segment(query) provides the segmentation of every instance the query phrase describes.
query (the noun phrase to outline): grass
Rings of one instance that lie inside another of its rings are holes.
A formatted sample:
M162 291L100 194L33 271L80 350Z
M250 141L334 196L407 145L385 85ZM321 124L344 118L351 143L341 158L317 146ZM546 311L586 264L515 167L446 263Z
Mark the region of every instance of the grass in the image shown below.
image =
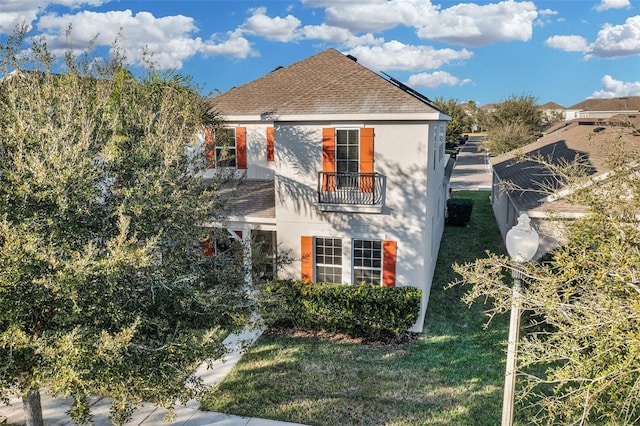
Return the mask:
M495 318L488 330L483 327L486 321L481 303L469 308L460 301L464 288L456 287L445 290L447 284L456 278L451 266L454 262L463 263L485 256L485 250L504 252L502 241L488 201L488 192L462 191L452 194L457 198L470 198L475 201L470 226L462 228L447 227L443 237L423 333L413 340L397 345L369 344L342 336L326 336L300 332L267 333L258 340L221 384L210 392L203 403L203 409L245 416L275 419L314 425L483 425L500 424L508 317Z

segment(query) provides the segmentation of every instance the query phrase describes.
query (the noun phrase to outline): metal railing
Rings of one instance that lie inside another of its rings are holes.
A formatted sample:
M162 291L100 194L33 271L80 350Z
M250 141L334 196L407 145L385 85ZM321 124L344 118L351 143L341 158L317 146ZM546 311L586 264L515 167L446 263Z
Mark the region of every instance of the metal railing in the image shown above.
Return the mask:
M325 204L371 205L380 205L383 201L385 186L385 176L378 173L350 173L318 172L318 203Z

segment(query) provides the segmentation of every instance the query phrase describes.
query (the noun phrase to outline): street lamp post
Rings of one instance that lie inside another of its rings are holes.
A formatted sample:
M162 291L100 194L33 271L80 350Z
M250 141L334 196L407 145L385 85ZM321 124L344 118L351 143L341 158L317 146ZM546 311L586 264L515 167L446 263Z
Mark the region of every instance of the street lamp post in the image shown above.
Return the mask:
M537 232L530 225L530 219L525 213L518 218L518 223L506 234L506 245L508 253L516 265L512 271L513 283L513 290L508 343L502 418L502 426L512 426L514 417L514 398L515 392L517 347L519 335L522 288L521 279L522 273L519 265L532 259L538 249L539 242Z

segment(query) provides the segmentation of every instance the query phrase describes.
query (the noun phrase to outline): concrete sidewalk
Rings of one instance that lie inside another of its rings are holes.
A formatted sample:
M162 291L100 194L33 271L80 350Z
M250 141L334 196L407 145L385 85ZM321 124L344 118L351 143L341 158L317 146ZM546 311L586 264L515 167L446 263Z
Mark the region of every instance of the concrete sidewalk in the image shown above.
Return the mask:
M209 425L232 426L240 425L245 426L305 426L300 424L256 418L237 416L214 412L203 411L199 410L200 403L194 400L183 406L178 406L174 409L175 419L169 423L164 421L167 410L149 403L144 404L136 410L127 425L142 425L146 426L165 425L202 426ZM247 347L254 343L263 331L262 327L243 330L239 333L229 335L223 342L229 351L224 358L214 361L211 368L207 368L207 363L203 362L194 373L202 378L205 384L214 386L221 382L239 360ZM65 413L71 408L72 398L58 399L50 397L44 390L41 394L41 400L45 425L52 426L73 425L72 419ZM24 414L22 410L22 400L17 396L11 399L8 406L0 403L0 422L6 418L8 424L24 424ZM112 424L108 419L111 402L110 398L96 397L91 403L90 409L93 416L93 424L97 426L107 426Z
M460 151L455 161L450 181L450 188L453 190L483 190L490 191L492 187L492 170L487 152L481 146L482 139L479 137L471 136L465 144L460 146Z

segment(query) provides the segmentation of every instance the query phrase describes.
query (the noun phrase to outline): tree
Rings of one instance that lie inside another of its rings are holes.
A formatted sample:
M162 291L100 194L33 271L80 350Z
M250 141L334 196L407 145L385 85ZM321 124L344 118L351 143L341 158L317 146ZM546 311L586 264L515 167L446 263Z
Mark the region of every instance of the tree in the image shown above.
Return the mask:
M487 129L487 137L486 146L494 155L498 155L518 147L523 146L535 140L538 136L542 128L543 122L542 113L538 107L536 98L530 95L512 95L510 98L496 105L495 111L486 115L484 125ZM514 132L512 137L509 136L511 132Z
M612 142L611 173L605 182L588 178L583 164L554 165L542 158L538 159L559 180L560 186L575 188L567 196L567 201L586 207L586 216L571 220L555 219L558 229L564 236L564 244L550 252L543 261L523 264L523 310L527 323L518 353L520 387L517 398L522 402L528 423L539 424L638 424L640 420L640 218L640 176L637 169L640 153L626 151L623 144ZM515 266L504 256L489 253L487 258L453 268L462 276L457 283L472 286L463 299L469 304L479 298L492 300L488 313L491 317L510 309L511 291L504 279Z
M77 422L89 422L88 397L98 394L112 396L111 420L123 424L139 401L153 401L171 408L177 399L188 400L203 390L202 384L189 375L200 360L222 354L221 328L233 329L247 316L247 303L242 271L235 256L204 257L198 242L217 236L198 225L222 217L222 204L216 195L217 181L205 186L198 175L205 163L185 154L204 125L218 125L218 118L187 78L170 73L161 75L152 71L139 80L126 70L118 57L109 61L87 55L77 59L68 54L62 64L54 60L43 43L36 40L27 56L21 48L24 39L18 34L1 47L0 118L0 398L18 390L22 395L28 424L43 424L38 390L45 385L54 395L73 396L71 416Z
M479 107L476 101L470 99L463 107L465 111L470 118L470 131L475 132L480 131L482 127L481 126L481 119L482 111Z
M494 127L489 130L487 139L484 143L484 148L488 150L492 155L498 155L524 146L535 141L536 139L535 135L523 124L518 122L512 122L500 126Z
M462 107L455 99L451 98L447 100L443 98L438 98L434 100L435 106L440 110L451 117L451 120L447 123L446 142L455 142L462 133L471 131L472 119Z

